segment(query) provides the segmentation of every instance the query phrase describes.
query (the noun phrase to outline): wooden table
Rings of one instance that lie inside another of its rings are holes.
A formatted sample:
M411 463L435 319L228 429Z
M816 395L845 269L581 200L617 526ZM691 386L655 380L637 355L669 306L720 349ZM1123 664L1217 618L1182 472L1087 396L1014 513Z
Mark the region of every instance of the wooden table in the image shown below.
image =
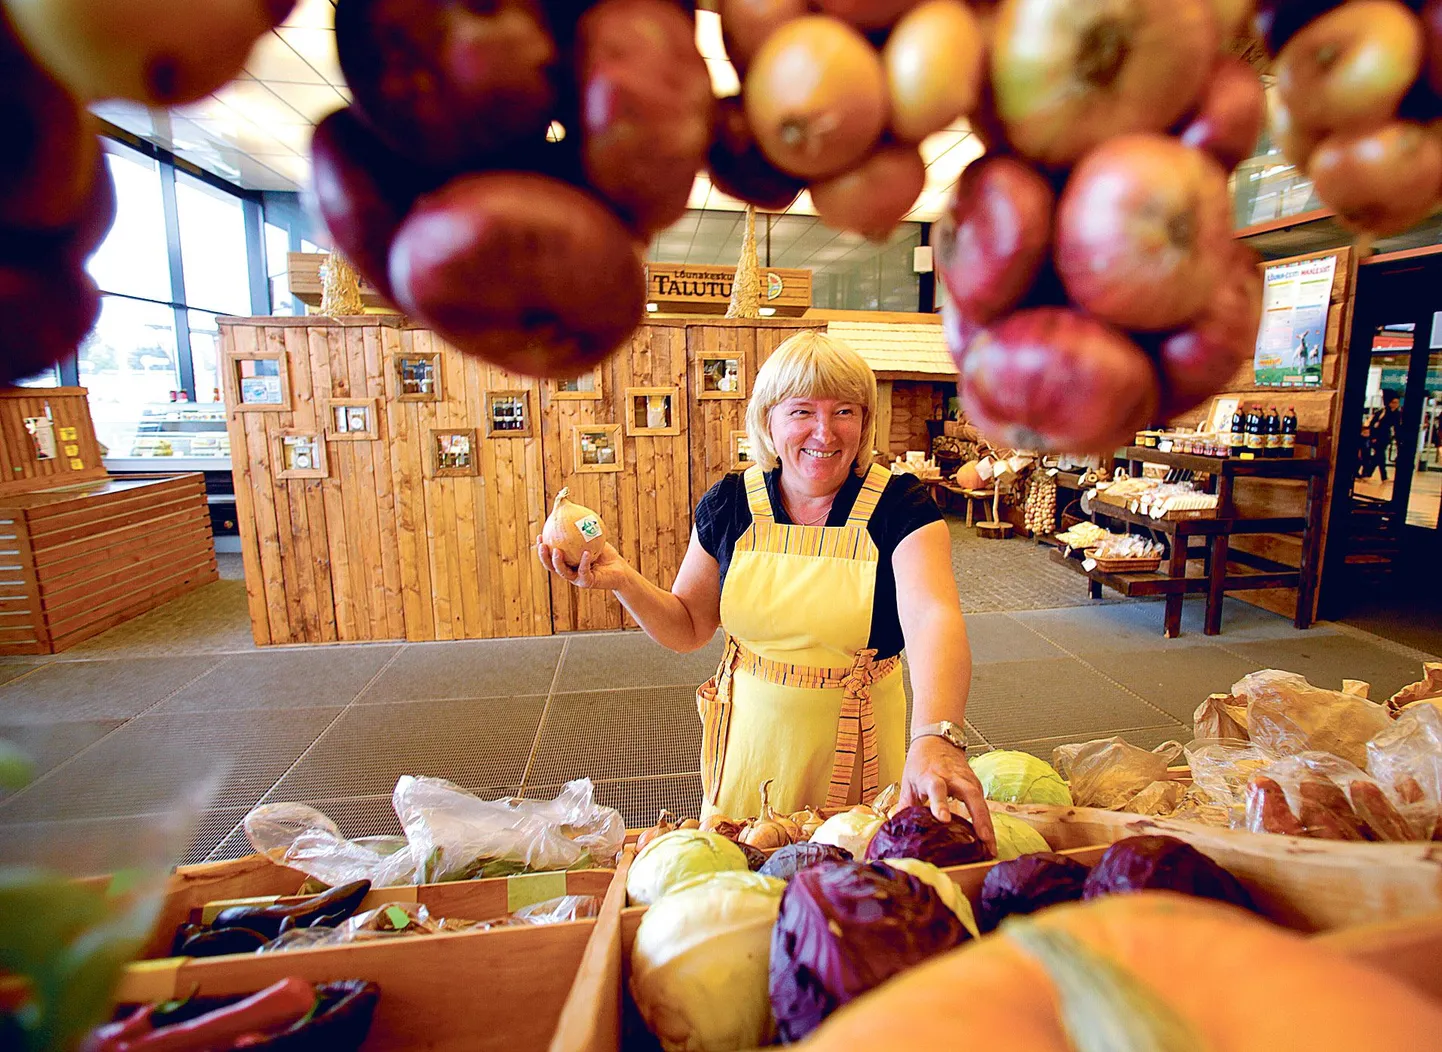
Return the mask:
M1248 460L1160 452L1150 448L1128 447L1117 456L1130 462L1133 476L1141 476L1141 462L1160 463L1211 475L1219 512L1214 518L1158 519L1094 499L1092 517L1164 533L1170 538L1170 556L1163 569L1146 573L1111 573L1084 569L1080 562L1055 552L1052 557L1089 577L1089 595L1099 599L1103 584L1129 597L1165 595L1164 634L1169 638L1179 636L1183 598L1190 593L1207 595L1204 633L1211 636L1220 633L1223 595L1228 591L1296 587L1299 596L1293 624L1301 630L1310 627L1315 584L1327 461L1319 457L1303 457L1269 460ZM1237 514L1232 497L1235 478L1304 479L1307 483L1306 513L1299 517L1245 517ZM1302 535L1301 567L1292 567L1254 554L1231 550L1229 540L1232 535L1298 533ZM1203 562L1201 575L1188 575L1188 561L1197 557ZM1195 554L1190 542L1194 537L1203 542Z

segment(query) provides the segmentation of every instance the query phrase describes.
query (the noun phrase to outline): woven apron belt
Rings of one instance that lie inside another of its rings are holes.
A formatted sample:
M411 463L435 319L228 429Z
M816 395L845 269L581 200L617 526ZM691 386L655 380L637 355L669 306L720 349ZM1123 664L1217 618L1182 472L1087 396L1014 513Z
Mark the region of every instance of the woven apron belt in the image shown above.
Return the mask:
M728 635L718 674L698 691L701 700L718 704L699 706L706 721L708 707L716 725L706 737L716 744L702 760L712 805L719 790L721 769L729 731L732 681L737 669L773 684L804 689L843 689L843 693L830 781L824 807L834 809L845 806L853 778L858 745L862 746L861 801L869 804L879 793L879 764L876 727L871 701L871 686L893 672L900 665L899 655L877 662L875 649L858 650L849 669L822 668L785 663L761 657Z

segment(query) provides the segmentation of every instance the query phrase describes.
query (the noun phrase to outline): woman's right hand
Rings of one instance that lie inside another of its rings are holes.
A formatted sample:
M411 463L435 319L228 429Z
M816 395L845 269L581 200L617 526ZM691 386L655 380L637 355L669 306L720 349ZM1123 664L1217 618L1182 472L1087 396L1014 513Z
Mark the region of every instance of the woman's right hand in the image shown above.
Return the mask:
M543 566L579 588L615 591L622 587L632 569L629 564L608 541L600 556L593 558L589 552L584 553L578 566L574 569L567 564L561 551L546 544L538 535L536 541L537 554Z

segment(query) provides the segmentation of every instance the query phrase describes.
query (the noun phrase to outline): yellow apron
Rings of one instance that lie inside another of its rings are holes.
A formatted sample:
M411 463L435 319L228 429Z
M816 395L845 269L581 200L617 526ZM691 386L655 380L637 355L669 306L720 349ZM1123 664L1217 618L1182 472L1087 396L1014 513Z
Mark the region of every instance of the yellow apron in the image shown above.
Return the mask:
M703 816L717 812L738 820L759 814L761 782L772 779L771 804L787 813L807 806L836 808L873 799L881 786L900 780L906 754L905 699L899 657L875 662L875 650L869 648L878 553L866 527L890 475L885 467L872 465L844 527L782 525L775 522L761 467L753 464L743 476L753 522L736 543L722 592L719 614L728 639L717 674L698 690L698 708L703 724L702 760Z

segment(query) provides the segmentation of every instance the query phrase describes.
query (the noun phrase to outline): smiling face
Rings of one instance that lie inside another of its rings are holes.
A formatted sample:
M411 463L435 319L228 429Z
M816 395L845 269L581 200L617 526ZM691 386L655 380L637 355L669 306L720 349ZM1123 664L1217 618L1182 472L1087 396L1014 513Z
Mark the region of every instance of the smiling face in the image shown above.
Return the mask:
M807 496L822 496L838 490L852 469L861 441L863 426L863 407L857 403L827 398L788 398L773 406L769 420L769 435L781 462L784 478Z

